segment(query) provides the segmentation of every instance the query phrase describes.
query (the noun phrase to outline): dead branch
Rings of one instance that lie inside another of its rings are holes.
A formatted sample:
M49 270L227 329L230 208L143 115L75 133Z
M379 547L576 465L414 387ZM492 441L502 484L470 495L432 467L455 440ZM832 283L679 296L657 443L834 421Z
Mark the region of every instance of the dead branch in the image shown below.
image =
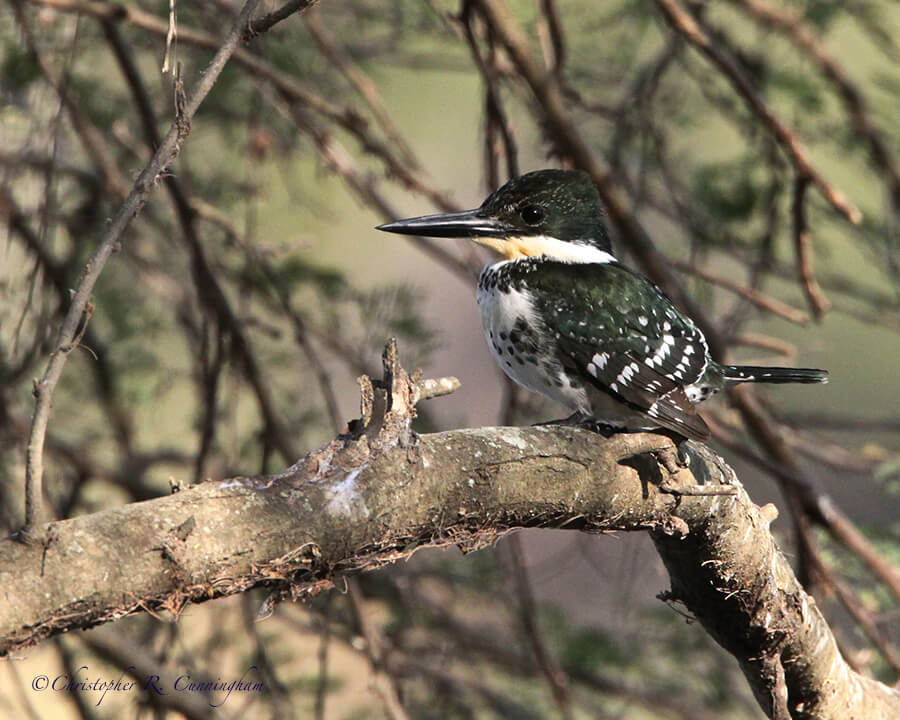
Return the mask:
M787 36L797 49L808 57L819 69L823 76L833 84L845 106L855 133L868 145L871 162L880 169L885 176L895 207L900 207L900 167L883 132L872 119L869 107L862 93L835 56L830 53L812 27L793 9L771 5L764 0L742 0L738 4L741 9L760 24Z
M698 277L706 282L728 290L738 295L762 310L777 315L790 322L800 325L806 325L810 321L807 313L761 291L750 285L744 285L731 279L726 276L717 274L691 263L676 261L672 261L672 266L682 272Z
M842 192L827 181L810 163L807 150L794 133L771 109L753 87L732 58L717 46L697 21L674 0L656 0L657 5L673 28L709 59L728 80L754 113L785 151L798 173L810 179L828 202L855 225L862 220L861 212Z
M820 320L831 306L830 302L816 279L813 269L813 259L812 240L807 219L805 203L806 190L809 184L809 179L803 176L799 176L795 179L792 203L793 235L797 266L797 275L806 297L816 319Z
M34 385L35 407L26 461L26 503L25 536L29 535L42 518L43 445L50 414L52 394L60 378L68 356L76 346L76 339L95 284L110 256L119 248L122 236L131 221L140 211L157 180L176 158L181 145L190 130L191 119L215 82L234 50L259 0L247 0L228 36L198 82L191 96L175 119L165 139L135 182L131 191L101 239L96 251L87 264L79 281L43 377Z
M702 445L687 445L691 470L656 459L674 452L670 438L647 433L618 435L605 440L590 432L572 427L488 428L416 436L410 429L418 383L399 366L394 345L386 350L384 381L363 380L362 416L351 435L341 436L280 474L206 482L168 497L54 523L44 528L48 543L41 545L0 542L0 581L5 601L0 607L0 653L9 654L63 631L104 623L140 610L180 612L185 605L266 585L276 597L320 592L342 574L375 568L408 556L419 546L453 544L478 549L514 527L559 527L593 530L649 530L672 578L670 598L682 601L719 643L736 656L769 717L887 719L900 713L900 693L853 672L840 655L835 640L813 600L803 590L767 529L773 514L756 508L727 464ZM701 484L726 494L687 494Z

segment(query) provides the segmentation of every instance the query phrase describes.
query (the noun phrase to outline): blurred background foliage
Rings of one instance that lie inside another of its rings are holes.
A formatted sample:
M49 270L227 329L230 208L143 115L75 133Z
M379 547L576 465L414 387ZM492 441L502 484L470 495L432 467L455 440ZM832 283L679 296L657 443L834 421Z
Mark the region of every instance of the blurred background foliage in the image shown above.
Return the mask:
M380 235L372 226L391 218L474 205L512 174L547 166L586 164L565 141L489 9L506 6L494 0L364 2L327 2L255 39L234 57L198 113L174 170L178 190L158 186L96 286L90 323L56 393L46 448L48 504L60 519L170 492L170 483L278 470L334 435L357 411L356 376L375 371L385 339L398 336L405 366L462 379L460 391L422 407L419 431L549 419L562 411L509 387L486 352L473 299L475 275L486 257L456 241L424 242ZM898 679L898 597L867 552L895 574L900 566L900 316L898 232L900 205L900 8L888 1L718 3L604 0L514 0L504 21L524 34L525 49L552 86L611 192L667 260L664 278L684 288L733 360L828 367L832 383L823 389L780 387L759 396L798 465L793 474L744 426L742 414L723 400L709 409L717 444L760 504L773 500L783 512L775 530L836 632L852 665L890 684ZM170 699L137 693L110 697L95 708L73 696L30 691L29 678L88 665L92 674L116 676L131 664L224 679L258 664L268 691L208 709L209 717L446 718L503 717L760 718L736 664L684 615L654 599L668 581L646 538L530 530L475 555L423 549L410 563L378 571L256 622L265 589L187 609L180 619L142 616L44 645L1 670L0 711L37 717L176 717ZM7 533L21 525L32 379L41 375L81 268L152 150L151 127L164 134L173 119L173 75L161 73L169 13L167 2L116 5L105 0L15 0L0 7L0 213L5 223L0 272L0 523ZM230 0L177 4L177 38L167 54L191 87L239 9ZM864 535L864 549L788 497L799 472ZM624 261L652 273L632 231L617 220L610 225ZM707 37L712 56L688 43L691 26ZM799 168L797 152L806 152L819 183ZM828 200L828 188L841 191L849 204Z

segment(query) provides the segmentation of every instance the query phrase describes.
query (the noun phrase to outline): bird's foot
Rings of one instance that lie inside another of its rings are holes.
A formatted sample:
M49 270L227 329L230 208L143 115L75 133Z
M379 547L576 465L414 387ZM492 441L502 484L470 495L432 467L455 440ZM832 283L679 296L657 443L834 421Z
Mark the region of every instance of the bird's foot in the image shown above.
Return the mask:
M659 484L659 489L663 492L677 496L698 496L731 495L736 494L736 488L726 485L713 485L706 464L696 453L687 440L683 440L672 448L667 448L651 453L660 465L664 467L670 477ZM674 481L675 476L684 469L689 469L697 483L681 485Z

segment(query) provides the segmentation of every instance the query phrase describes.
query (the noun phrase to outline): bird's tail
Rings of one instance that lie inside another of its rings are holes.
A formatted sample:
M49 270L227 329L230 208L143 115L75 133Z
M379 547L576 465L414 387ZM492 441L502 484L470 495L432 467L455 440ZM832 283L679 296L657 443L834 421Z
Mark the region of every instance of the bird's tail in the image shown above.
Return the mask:
M820 369L755 366L723 366L725 380L733 382L783 383L803 383L808 384L828 382L828 372Z

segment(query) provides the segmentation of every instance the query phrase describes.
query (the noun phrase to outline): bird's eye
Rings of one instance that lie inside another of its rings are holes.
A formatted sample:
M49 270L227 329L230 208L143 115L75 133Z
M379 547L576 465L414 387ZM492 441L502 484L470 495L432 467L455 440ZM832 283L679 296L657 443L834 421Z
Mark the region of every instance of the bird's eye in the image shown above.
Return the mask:
M523 221L529 225L534 226L539 224L544 220L545 216L544 208L538 205L528 205L520 210L520 215Z

